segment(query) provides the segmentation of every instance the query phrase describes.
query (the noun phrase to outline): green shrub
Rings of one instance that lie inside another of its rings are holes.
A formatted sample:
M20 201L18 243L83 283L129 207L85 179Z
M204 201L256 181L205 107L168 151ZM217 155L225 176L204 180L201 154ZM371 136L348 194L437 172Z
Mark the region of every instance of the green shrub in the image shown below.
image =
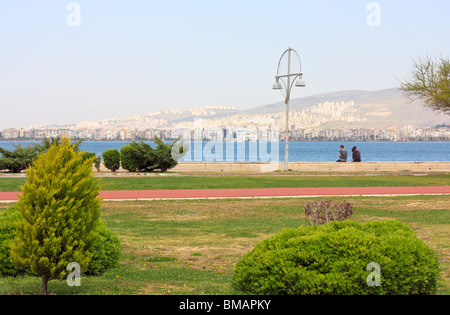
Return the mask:
M87 269L86 274L91 275L96 275L100 274L109 269L119 267L120 258L122 253L121 248L120 241L117 235L113 232L107 228L107 227L102 220L97 229L98 235L96 243L94 247L94 254L89 264Z
M111 268L115 268L119 266L120 259L122 252L119 239L115 233L108 229L104 222L101 220L96 229L98 233L97 239L94 246L94 252L86 271L85 274L90 275L98 275ZM17 206L13 206L0 213L0 275L5 276L15 276L26 273L24 270L19 268L11 263L10 246L14 240L16 233L15 223L21 220L21 213Z
M169 169L175 167L179 162L175 159L180 159L184 155L185 155L187 151L187 147L177 143L177 140L171 144L164 143L162 140L155 136L154 141L157 145L156 149L156 153L158 164L157 168L161 170L161 172L165 172ZM174 152L176 156L174 160Z
M121 148L120 155L121 153L121 164L123 169L128 171L131 172L136 172L138 169L137 161L139 160L138 152L136 152L135 148L129 144L127 144Z
M26 147L22 147L20 143L17 145L13 145L15 149L11 151L0 147L0 170L8 170L13 173L19 173L22 171L27 169L37 157L38 155L47 151L53 144L57 145L61 145L63 137L59 136L55 138L44 138L40 144L31 144ZM81 140L73 143L72 146L74 151L77 153L82 142ZM93 155L95 158L95 154L93 153L86 152L83 158L85 160L89 159Z
M8 170L13 173L19 173L24 170L31 165L33 161L37 156L39 152L36 146L30 145L26 147L22 147L20 143L18 145L14 145L15 149L11 151L0 147L0 155L1 153L0 162L0 170Z
M151 172L157 170L164 172L176 166L178 162L176 159L180 159L187 151L187 146L178 145L177 140L171 144L165 144L162 140L155 136L153 140L157 144L156 148L151 147L149 144L142 142L137 142L133 141L132 143L128 144L121 148L122 162L122 168L131 172Z
M100 156L96 155L94 161L94 167L96 168L97 172L100 172L101 167L101 163L102 159ZM119 162L120 164L120 161Z
M60 135L56 137L49 137L51 138L44 137L40 144L35 145L39 152L42 153L46 152L53 144L60 145L62 144L62 140L64 137ZM78 141L73 141L71 144L75 152L78 152L81 145L83 141L81 140L76 140Z
M85 161L89 159L94 158L95 160L96 154L92 152L84 152L83 155L83 161Z
M93 164L97 171L100 171L101 159L102 158L95 153L91 152L85 152L83 155L83 161L85 161L89 159L93 159ZM119 162L120 164L120 160L119 158Z
M121 148L122 162L122 167L126 170L133 172L139 171L140 172L152 171L159 167L158 158L156 154L156 150L151 147L150 145L143 142L138 143L133 141L132 143L128 144Z
M120 165L121 155L119 151L115 149L109 149L102 153L105 167L113 172L116 172L120 167Z
M21 214L17 207L13 206L0 213L0 275L7 276L16 276L24 272L13 265L11 261L10 250L10 244L12 243L16 233L16 228L14 224L21 220Z
M93 158L83 161L83 153L75 151L68 138L63 137L60 144L52 144L48 150L38 156L27 170L27 177L17 204L22 214L22 218L16 226L16 236L11 246L11 257L14 264L29 270L34 274L42 277L40 295L47 295L47 283L53 279L63 279L67 274L66 266L73 261L80 265L82 271L86 269L93 254L93 249L97 236L96 228L99 222L101 200L98 195L101 188L100 179L94 178L92 172Z
M381 295L432 294L436 292L440 268L436 253L416 237L413 230L406 225L397 221L388 220L381 222L375 221L359 224L353 221L333 222L323 225L304 226L297 229L288 229L258 244L250 253L246 254L236 266L234 276L234 286L243 291L254 294L291 295L318 295L322 294L339 295L365 295L372 294ZM367 270L370 263L378 263L381 268L380 274L381 286L368 286L368 280L372 272Z

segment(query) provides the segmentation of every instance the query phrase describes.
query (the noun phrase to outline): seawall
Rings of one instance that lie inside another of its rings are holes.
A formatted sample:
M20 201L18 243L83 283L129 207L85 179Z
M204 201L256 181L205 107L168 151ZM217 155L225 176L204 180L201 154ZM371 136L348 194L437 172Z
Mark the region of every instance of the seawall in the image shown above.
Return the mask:
M302 172L450 172L450 161L448 162L367 162L355 163L349 162L345 163L329 162L316 163L310 162L297 162L288 164L288 169L293 171ZM180 163L170 171L177 173L194 173L201 172L216 173L224 172L228 173L232 172L241 173L262 173L284 171L284 163L189 163Z

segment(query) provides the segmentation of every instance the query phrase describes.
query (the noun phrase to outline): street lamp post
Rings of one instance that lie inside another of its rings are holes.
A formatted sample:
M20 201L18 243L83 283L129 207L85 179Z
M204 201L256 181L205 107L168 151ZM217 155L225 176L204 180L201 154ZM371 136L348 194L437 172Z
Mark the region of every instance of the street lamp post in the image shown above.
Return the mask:
M286 121L285 144L285 153L284 170L287 171L288 169L289 140L290 133L289 122L289 107L290 95L294 82L296 87L306 87L305 83L302 77L303 76L299 54L293 49L289 47L282 55L279 61L278 66L276 80L275 84L273 86L273 90L283 90L283 86L284 84L285 93L286 115ZM299 65L299 71L291 74L291 62L293 52L297 57ZM283 59L287 55L288 59L288 63L287 74L280 74L280 66ZM280 80L283 84L280 83Z

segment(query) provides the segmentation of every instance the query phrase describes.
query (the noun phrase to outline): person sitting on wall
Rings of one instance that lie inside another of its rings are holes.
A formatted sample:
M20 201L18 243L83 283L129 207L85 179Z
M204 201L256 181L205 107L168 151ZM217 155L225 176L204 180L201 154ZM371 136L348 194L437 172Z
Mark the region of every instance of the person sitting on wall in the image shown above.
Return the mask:
M339 155L339 159L335 162L347 162L348 153L347 152L344 147L344 145L341 145L340 148Z
M361 162L361 155L360 151L358 151L356 146L355 145L352 149L353 154L352 157L352 162Z

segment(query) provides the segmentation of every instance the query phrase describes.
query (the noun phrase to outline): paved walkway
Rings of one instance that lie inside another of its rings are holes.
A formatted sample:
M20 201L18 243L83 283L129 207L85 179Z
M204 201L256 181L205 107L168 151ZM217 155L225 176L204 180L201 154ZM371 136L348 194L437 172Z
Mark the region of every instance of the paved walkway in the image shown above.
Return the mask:
M279 188L245 189L205 189L183 190L157 190L135 191L102 191L99 195L106 200L162 200L185 199L212 199L235 198L281 198L304 197L331 196L374 196L419 195L450 195L450 186L426 186L424 187L344 187L322 188ZM0 192L0 202L12 202L16 201L19 193L15 192Z

